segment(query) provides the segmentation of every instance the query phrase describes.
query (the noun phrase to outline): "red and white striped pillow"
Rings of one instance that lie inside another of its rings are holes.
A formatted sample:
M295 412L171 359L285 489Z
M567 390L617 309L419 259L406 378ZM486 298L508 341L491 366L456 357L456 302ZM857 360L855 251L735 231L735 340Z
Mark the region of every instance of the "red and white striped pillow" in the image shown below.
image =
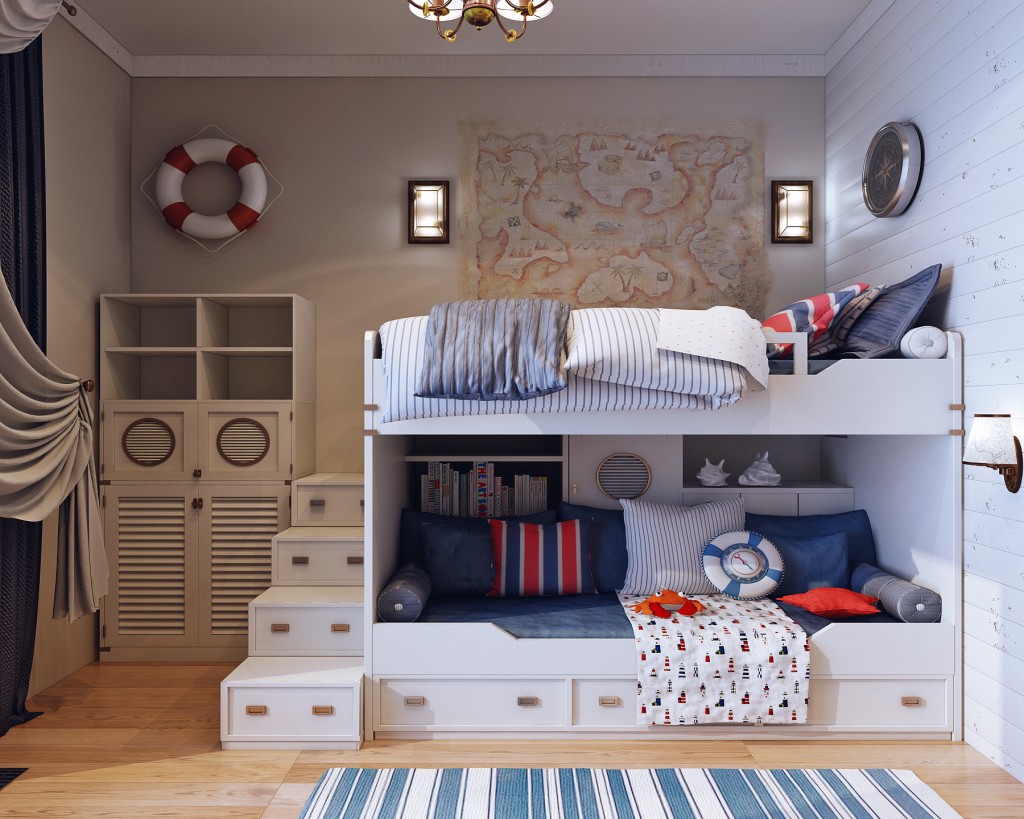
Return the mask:
M590 520L571 520L545 526L527 523L514 523L491 519L490 522L495 569L495 582L487 596L512 597L547 596L595 593L590 566L589 533Z

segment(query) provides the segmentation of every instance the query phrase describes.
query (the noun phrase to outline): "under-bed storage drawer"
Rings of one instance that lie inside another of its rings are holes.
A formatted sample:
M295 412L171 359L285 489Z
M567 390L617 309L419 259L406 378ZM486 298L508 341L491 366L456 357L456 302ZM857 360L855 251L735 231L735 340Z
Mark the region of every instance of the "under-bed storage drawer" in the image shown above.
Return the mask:
M637 726L637 681L634 677L622 679L578 679L573 681L573 724L587 727L612 726Z
M273 537L272 579L273 585L362 585L364 573L364 543L362 527L293 527Z
M379 682L379 727L384 730L417 727L433 729L511 729L537 727L558 727L567 725L565 680L559 679L538 679L504 680L461 678L457 679L384 679Z
M812 678L811 682L808 718L809 723L839 728L890 730L895 728L952 729L948 716L952 681L948 678L828 679Z

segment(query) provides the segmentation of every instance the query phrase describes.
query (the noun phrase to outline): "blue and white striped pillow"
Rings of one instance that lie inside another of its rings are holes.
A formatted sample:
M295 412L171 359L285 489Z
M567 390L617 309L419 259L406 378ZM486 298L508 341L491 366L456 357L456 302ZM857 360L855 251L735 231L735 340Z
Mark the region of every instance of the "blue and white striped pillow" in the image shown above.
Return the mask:
M744 508L742 496L736 496L728 499L687 507L625 499L620 501L624 511L628 564L622 594L652 595L669 588L682 594L714 594L719 590L709 582L703 568L702 552L706 544L722 533L744 528Z

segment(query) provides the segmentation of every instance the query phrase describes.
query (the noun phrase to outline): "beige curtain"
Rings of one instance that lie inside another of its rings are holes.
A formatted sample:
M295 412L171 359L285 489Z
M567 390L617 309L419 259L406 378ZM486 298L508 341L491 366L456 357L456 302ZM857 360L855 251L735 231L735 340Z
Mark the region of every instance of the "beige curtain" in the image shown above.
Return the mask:
M104 548L93 443L93 414L80 379L57 368L38 348L24 325L7 287L0 285L0 516L29 521L41 521L60 506L54 617L77 618L96 610L107 589L108 573Z
M60 0L0 0L0 53L10 53L22 50L42 32L59 10L61 4Z

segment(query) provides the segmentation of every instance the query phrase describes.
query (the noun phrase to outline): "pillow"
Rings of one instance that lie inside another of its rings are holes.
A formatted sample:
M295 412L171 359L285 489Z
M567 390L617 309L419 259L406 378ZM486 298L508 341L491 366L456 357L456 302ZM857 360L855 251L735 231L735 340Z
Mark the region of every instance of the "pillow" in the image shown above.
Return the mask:
M547 526L535 524L490 520L491 546L496 569L492 588L487 592L488 596L522 597L595 593L590 570L589 539L589 520L564 521Z
M815 341L821 338L837 318L847 303L856 296L868 289L868 284L857 283L837 291L821 294L795 302L769 317L762 323L763 327L780 332L802 332L807 334L809 351ZM769 347L768 358L791 357L793 344L774 344Z
M489 538L490 532L486 518L457 517L419 511L403 507L401 514L399 536L399 555L401 564L410 563L424 565L421 528L424 523L445 523L446 525L477 530ZM503 518L510 521L548 524L556 522L556 514L554 510L523 516Z
M877 563L875 547L869 519L864 509L844 513L804 516L747 514L743 528L760 533L777 543L782 537L816 537L841 532L847 535L849 558L848 564L850 572L858 563Z
M841 588L823 587L803 593L777 598L782 602L797 606L825 618L840 618L879 613L878 609L870 604L877 603L878 598Z
M433 585L433 592L439 596L484 596L494 583L495 573L489 531L486 526L482 529L448 525L444 523L431 523L423 526L423 545L424 565Z
M708 578L716 588L726 595L739 599L755 599L764 597L774 591L783 577L785 568L782 557L773 543L760 535L744 530L737 530L721 534L706 545L703 551L703 567Z
M845 357L872 358L883 356L896 351L904 334L914 325L937 285L942 265L936 264L902 282L881 288L881 293L850 329L846 336L842 352Z
M702 556L705 545L722 533L744 528L743 496L736 496L726 500L685 507L626 499L620 499L624 514L628 563L622 593L649 596L667 588L683 594L713 594L717 592L704 573Z
M622 509L603 509L560 502L557 508L558 520L587 519L590 524L590 566L594 584L597 591L601 593L610 593L622 588L625 580L628 559L627 555L625 526Z
M855 569L851 579L851 588L866 594L877 596L884 610L901 621L911 623L932 623L940 621L942 608L941 597L934 591L898 578L875 566L860 563Z
M785 574L775 591L776 596L799 594L819 587L835 587L848 588L850 578L848 536L843 532L811 537L774 536L772 540L781 555L785 565Z
M377 598L376 607L378 618L385 622L413 622L420 616L431 592L432 585L428 573L419 566L409 563L399 568Z
M825 332L808 346L808 359L818 359L837 358L843 349L849 331L863 314L883 293L883 289L879 287L872 287L866 291L853 297L843 308L840 314L829 326Z
M908 331L900 341L900 352L905 358L926 359L936 359L945 357L948 345L948 340L944 331L936 327L930 326L919 326Z

